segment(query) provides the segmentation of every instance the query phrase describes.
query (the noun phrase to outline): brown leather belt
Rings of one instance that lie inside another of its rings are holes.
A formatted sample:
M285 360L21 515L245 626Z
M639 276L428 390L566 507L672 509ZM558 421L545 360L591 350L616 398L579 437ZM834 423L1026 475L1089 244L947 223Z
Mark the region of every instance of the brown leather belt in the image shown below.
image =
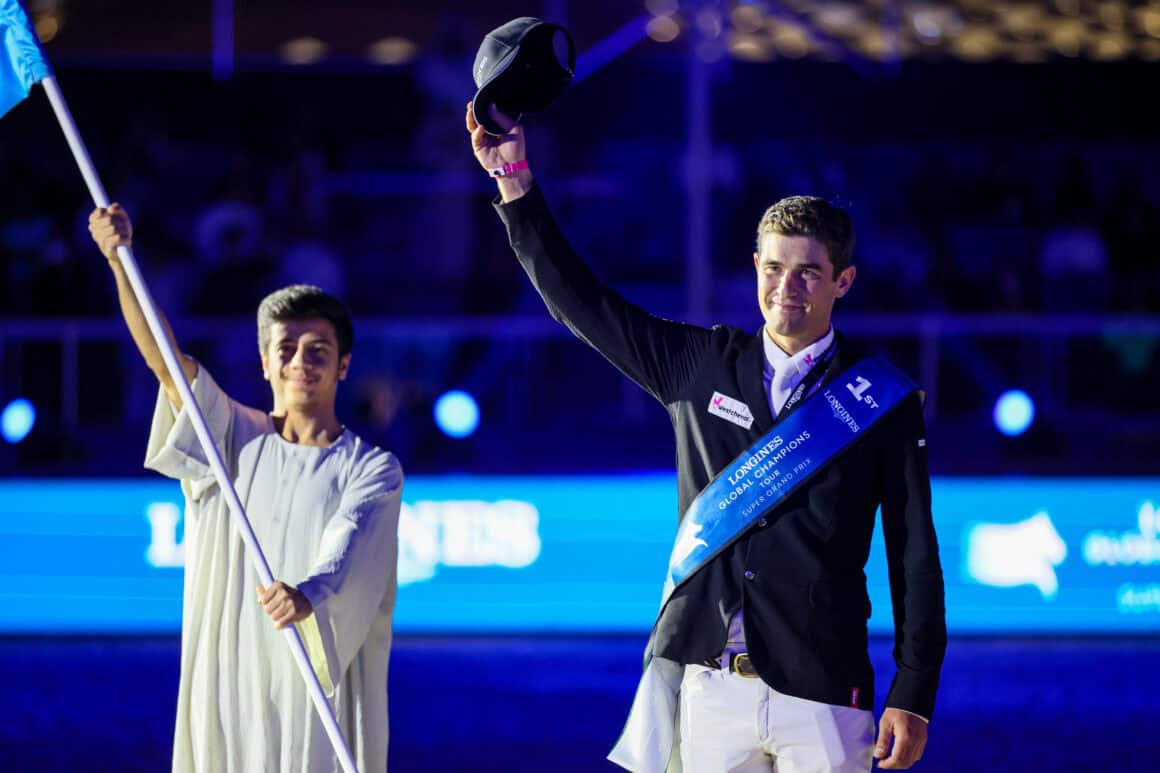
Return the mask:
M702 664L708 667L716 669L720 669L724 667L721 661L723 659L727 659L727 666L729 671L745 678L757 678L759 675L753 666L747 652L727 652L719 659L708 659Z

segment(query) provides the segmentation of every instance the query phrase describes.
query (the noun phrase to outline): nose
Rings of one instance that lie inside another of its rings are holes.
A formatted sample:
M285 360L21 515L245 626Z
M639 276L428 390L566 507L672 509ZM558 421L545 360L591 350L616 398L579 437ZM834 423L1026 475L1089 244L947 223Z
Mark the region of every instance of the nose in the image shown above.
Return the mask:
M297 347L289 363L290 367L300 370L303 370L306 364L306 359L304 347Z
M796 294L796 290L797 284L795 280L795 272L791 271L785 271L779 279L777 285L778 295L783 298L791 297Z

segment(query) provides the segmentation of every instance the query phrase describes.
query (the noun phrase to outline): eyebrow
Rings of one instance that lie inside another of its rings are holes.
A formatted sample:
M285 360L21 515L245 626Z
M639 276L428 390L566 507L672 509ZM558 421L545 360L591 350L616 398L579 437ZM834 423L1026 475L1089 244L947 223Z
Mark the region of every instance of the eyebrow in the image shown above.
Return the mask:
M804 263L795 264L792 268L799 269L807 269L822 270L822 265L817 262L802 262ZM768 258L761 260L761 265L786 265L783 261L778 260L774 258Z
M287 344L298 345L299 338L289 335L275 341L275 345L280 347ZM304 342L309 346L325 345L334 346L334 342L327 338L321 337Z

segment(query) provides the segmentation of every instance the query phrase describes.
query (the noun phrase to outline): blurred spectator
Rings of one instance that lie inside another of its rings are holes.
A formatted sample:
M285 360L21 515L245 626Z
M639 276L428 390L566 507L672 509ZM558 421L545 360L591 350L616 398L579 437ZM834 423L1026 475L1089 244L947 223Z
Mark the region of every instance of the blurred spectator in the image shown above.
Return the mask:
M281 245L274 266L274 287L300 283L313 284L339 298L348 299L348 280L345 262L330 238L330 206L326 181L328 170L327 154L323 148L316 111L305 109L299 112L295 127L287 144L287 158L271 181L267 203L270 221L273 225L271 240Z
M258 205L261 185L254 164L241 149L234 151L226 178L217 197L201 211L194 226L194 240L198 261L197 288L193 295L191 309L194 313L206 315L224 315L250 313L255 300L274 288L270 260L265 253L262 212Z
M941 307L957 311L972 309L979 301L980 289L969 280L964 267L957 258L955 247L948 228L948 221L957 217L959 204L956 195L964 186L942 150L937 148L921 148L921 156L910 179L906 204L910 219L925 242L925 251L931 255L929 278L933 299Z
M937 300L932 297L930 278L931 257L921 236L897 208L887 208L870 222L858 223L859 232L854 262L869 268L857 278L857 289L842 301L848 308L876 312L895 312L929 309L936 306Z
M274 231L281 236L285 229L306 224L313 228L323 227L330 218L330 206L327 185L327 176L331 170L327 147L328 141L317 109L311 106L303 106L297 112L285 143L285 147L268 185L267 208Z
M346 298L347 282L345 266L335 249L320 235L305 232L291 240L276 261L273 284L279 286L299 283L315 285L340 298Z
M966 206L973 218L983 221L1026 227L1033 225L1037 218L1037 209L1030 170L1026 168L1026 156L1022 147L997 145L988 148L989 158L971 184L962 191Z
M393 375L372 366L368 375L357 375L362 371L356 371L352 387L353 403L351 415L358 424L359 434L371 442L384 448L390 448L402 458L404 453L410 452L415 446L417 417L425 415L417 409L414 384L409 384Z
M1115 310L1143 313L1160 311L1160 218L1154 205L1141 189L1138 174L1133 170L1124 170L1120 175L1103 219L1103 232L1106 238L1110 265L1116 280L1112 289L1111 304Z
M1096 223L1099 215L1093 190L1085 163L1077 154L1067 159L1056 191L1053 220L1044 234L1039 251L1039 267L1041 275L1041 307L1049 311L1072 312L1092 312L1106 310L1109 290L1109 264L1107 247Z
M25 267L24 286L20 299L14 306L30 316L56 316L73 317L86 315L90 310L87 300L89 296L89 287L83 265L74 260L64 229L55 224L38 222L37 232L41 240L25 253L28 263ZM42 232L38 229L42 225L50 229Z
M413 161L418 168L433 173L423 178L425 186L415 192L422 200L410 198L404 205L412 205L412 255L419 259L418 265L409 266L426 279L463 288L469 268L476 257L474 252L476 231L473 202L481 195L470 184L477 181L461 143L464 107L474 92L472 69L475 51L484 32L473 30L461 16L446 12L439 17L432 42L416 65L416 75L420 88L420 122L411 144ZM430 311L447 311L443 308Z

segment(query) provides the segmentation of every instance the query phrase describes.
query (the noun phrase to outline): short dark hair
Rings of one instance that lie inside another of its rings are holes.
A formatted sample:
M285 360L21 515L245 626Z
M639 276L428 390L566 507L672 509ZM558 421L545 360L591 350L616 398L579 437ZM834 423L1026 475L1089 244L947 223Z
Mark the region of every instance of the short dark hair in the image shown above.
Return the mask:
M757 250L761 250L761 240L768 232L788 236L807 236L813 238L823 245L834 268L834 279L851 264L855 237L852 219L846 211L817 196L789 196L778 201L767 209L762 217L757 230Z
M340 357L348 354L352 351L354 335L351 316L345 304L315 285L295 284L272 292L261 301L257 314L259 348L264 353L270 342L270 329L274 323L295 320L320 319L330 322L335 331Z

